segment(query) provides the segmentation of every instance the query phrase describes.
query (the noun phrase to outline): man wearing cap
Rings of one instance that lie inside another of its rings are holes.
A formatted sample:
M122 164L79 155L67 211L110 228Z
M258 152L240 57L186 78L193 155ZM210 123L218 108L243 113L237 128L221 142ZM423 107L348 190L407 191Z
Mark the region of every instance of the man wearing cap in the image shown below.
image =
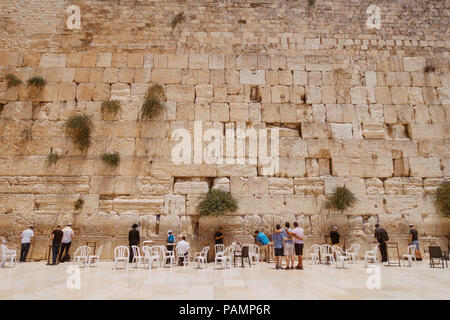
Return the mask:
M409 232L410 234L409 245L413 245L416 247L415 254L416 260L421 261L422 261L422 259L419 246L418 236L418 232L415 228L413 224L409 224L409 228L410 228Z
M70 261L70 259L69 252L72 240L74 236L74 232L72 228L71 227L72 223L68 223L66 227L62 230L63 234L60 253L59 255L59 259L58 259L61 263L67 260Z
M27 229L22 232L21 237L21 243L20 262L26 262L26 258L30 247L31 240L34 236L34 227L35 226L31 225Z
M139 225L135 223L130 227L132 228L129 232L129 237L128 235L130 251L129 260L130 264L132 262L134 255L132 248L132 246L139 246L140 242L140 234L138 230L137 231L138 226Z
M166 247L168 251L174 251L175 241L175 237L172 230L168 230L167 237L167 245Z

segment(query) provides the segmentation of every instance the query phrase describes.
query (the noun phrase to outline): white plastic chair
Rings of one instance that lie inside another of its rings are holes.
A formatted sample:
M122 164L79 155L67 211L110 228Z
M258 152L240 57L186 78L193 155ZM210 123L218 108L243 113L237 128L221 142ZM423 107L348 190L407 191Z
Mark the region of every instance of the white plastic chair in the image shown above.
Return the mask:
M367 267L367 264L371 262L372 261L375 265L377 262L377 253L378 245L379 244L375 245L373 249L365 252L364 261L364 266Z
M91 264L96 262L98 263L100 262L100 258L102 251L103 246L100 246L97 251L97 253L93 255L89 255L88 257L88 261L87 266L89 268Z
M130 263L134 264L135 269L136 268L139 268L143 266L144 256L141 255L139 247L135 245L132 246L133 255L132 262Z
M333 265L336 269L339 265L342 269L345 269L345 262L350 260L349 256L348 256L344 253L343 249L337 246L334 246L333 249L334 257L332 261L332 267Z
M8 263L8 267L15 267L16 263L16 259L17 255L16 250L10 249L4 244L3 243L1 247L2 249L2 254L1 265L2 267L6 267L7 262Z
M232 248L233 247L229 246L222 252L217 252L215 256L214 268L216 269L218 264L220 264L222 268L227 268L229 262L231 268L232 262L231 258L232 256L231 251L232 253Z
M260 249L258 245L257 245L251 244L253 245L249 245L249 255L252 262L255 261L255 265L257 265L259 263L260 255Z
M114 249L114 269L118 269L117 268L118 263L123 262L126 269L127 268L128 270L129 256L129 251L128 247L124 246L119 246Z
M143 245L142 250L144 254L143 260L144 268L146 263L147 263L149 271L153 266L153 262L155 262L159 267L160 263L160 255L159 253L160 251L158 247L144 246Z
M407 254L405 254L404 253L403 258L407 258L409 263L409 267L415 266L416 259L415 254L416 246L414 245L409 245L407 249ZM414 264L413 262L414 259Z
M162 257L163 265L164 267L168 262L169 264L169 268L173 267L173 266L175 262L175 256L174 251L171 251L167 250L167 248L163 246L161 246Z
M180 257L183 257L183 266L188 266L190 261L189 260L189 251L185 252L181 252L181 248L176 248L177 256L178 261Z
M222 244L217 244L214 246L215 252L215 256L218 253L223 252L225 250L225 246Z
M91 248L88 246L81 246L77 248L74 254L74 257L73 264L79 264L81 261L86 266L88 262L89 256L89 255Z
M313 264L317 264L320 263L319 258L320 245L318 244L313 244L307 251L307 258L308 256L311 260Z
M209 250L209 246L205 246L202 250L201 252L196 252L194 258L194 263L197 262L198 264L198 268L200 268L200 263L202 263L206 268L207 262L207 258Z
M333 247L327 244L320 246L321 262L323 264L324 264L328 261L327 258L332 262L334 261Z
M359 260L359 251L361 246L359 243L355 243L351 245L350 249L346 250L346 254L350 259L351 262L354 263Z

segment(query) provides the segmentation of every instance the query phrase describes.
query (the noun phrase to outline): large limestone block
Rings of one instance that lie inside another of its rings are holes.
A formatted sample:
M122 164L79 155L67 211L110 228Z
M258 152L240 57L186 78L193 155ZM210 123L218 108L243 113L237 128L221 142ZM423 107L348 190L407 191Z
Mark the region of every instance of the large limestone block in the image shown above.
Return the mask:
M366 123L365 125L364 123L362 127L363 131L363 135L365 139L385 139L386 134L385 131L383 123L371 123L373 124Z
M152 82L163 84L179 84L181 81L181 70L179 69L154 69L152 70L152 74L151 76Z
M273 103L284 103L289 101L289 88L286 86L273 86L271 89L272 104Z
M0 115L3 119L12 120L31 120L32 118L33 111L32 104L31 102L10 102L5 105L1 114Z
M325 190L324 183L324 179L321 177L308 177L306 178L294 178L294 192L296 195L299 194L317 195L324 194Z
M110 99L112 100L123 101L130 101L131 99L131 92L130 85L123 83L116 83L111 86L111 95Z
M330 123L303 122L302 121L301 128L302 138L305 139L327 139L331 137Z
M190 54L189 57L189 69L208 69L209 62L209 58L208 55L204 54Z
M186 212L186 196L184 195L167 195L167 193L164 197L164 207L163 211L164 215L184 215Z
M440 100L441 104L444 105L449 105L450 103L450 88L448 87L446 88L438 88L437 90Z
M236 69L239 70L247 69L248 70L256 70L257 66L257 55L255 54L240 54L236 59Z
M352 124L347 124L331 123L330 125L331 131L331 135L333 139L338 139L336 140L345 139L353 139L353 128Z
M280 214L284 212L284 195L257 195L255 196L256 202L256 212L259 214Z
M295 214L316 214L319 212L320 208L317 207L316 198L312 195L286 195L285 198L286 205L285 206L285 212Z
M41 55L40 63L39 66L42 67L63 67L63 69L66 65L66 56L67 55L63 54L45 53Z
M409 158L409 163L411 172L411 176L420 177L442 177L441 163L439 158Z
M268 188L269 194L294 194L293 187L293 179L291 178L283 178L269 177L268 180Z
M417 71L418 72L423 72L426 66L426 61L425 57L404 57L403 60L404 67L404 71L411 72Z
M450 125L446 124L416 124L412 123L409 127L409 131L410 135L413 140L444 140L448 137L450 130Z
M231 103L229 104L230 112L230 121L237 122L247 122L249 118L249 107L247 103Z
M263 85L266 83L265 80L266 75L264 70L240 70L240 83L243 84Z
M209 189L208 183L205 181L182 181L178 182L175 182L174 187L174 193L177 194L198 194L207 193Z
M393 163L392 158L378 157L380 158L370 158L350 159L350 173L352 176L365 177L391 177L393 174Z
M207 84L197 84L195 88L196 97L195 101L198 102L213 102L213 85Z
M279 173L278 174L278 176L283 177L301 177L305 176L306 170L305 163L305 159L303 158L298 158L294 159L282 157L280 157L279 160L279 166L278 171L277 173L275 169L275 174ZM263 173L263 172L264 171L260 170L260 174ZM262 167L258 168L262 169ZM268 170L269 172L272 170Z
M218 189L226 192L230 192L230 179L226 177L222 177L220 178L216 178L214 179L212 189Z
M195 88L194 86L186 85L168 85L166 89L166 94L168 101L185 102L194 102L195 96Z
M249 177L248 180L248 192L251 194L268 194L269 190L269 178L267 177Z
M320 103L322 102L321 87L308 85L310 86L308 86L305 87L306 91L306 102L311 104L316 103Z

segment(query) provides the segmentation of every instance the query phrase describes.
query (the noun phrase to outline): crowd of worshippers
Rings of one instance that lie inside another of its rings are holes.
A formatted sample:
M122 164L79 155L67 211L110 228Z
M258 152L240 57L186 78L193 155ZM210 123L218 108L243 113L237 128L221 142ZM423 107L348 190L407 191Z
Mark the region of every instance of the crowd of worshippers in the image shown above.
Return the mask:
M283 269L282 264L282 260L284 256L286 267L284 270L296 269L303 270L303 241L304 231L297 222L293 222L293 229L289 222L285 222L284 226L277 224L272 232L267 235L261 230L255 230L254 235L255 243L259 245L261 254L261 259L269 264L271 253L274 253L275 259L275 269ZM75 234L70 222L64 229L59 224L49 237L50 242L51 240L52 261L51 265L70 261L70 256L69 251ZM177 244L173 230L168 230L166 247L168 251L176 251L180 264L189 256L190 245L186 240L186 236L180 235ZM373 242L378 244L383 264L388 261L388 256L386 242L390 241L387 231L378 224L375 224L374 238ZM26 262L32 239L35 237L34 232L34 226L31 225L21 233L21 245L19 262ZM133 261L133 253L132 246L139 246L140 242L139 224L133 224L128 236L130 251L129 261ZM417 260L422 261L419 245L419 234L412 223L409 226L409 245L413 245L416 247L415 254ZM336 226L333 226L329 234L331 241L331 245L342 246L341 237ZM219 227L217 231L214 235L214 240L215 244L224 244L225 235L223 227ZM2 252L10 250L7 246L7 242L5 238L2 242ZM294 268L295 262L297 256L297 264Z

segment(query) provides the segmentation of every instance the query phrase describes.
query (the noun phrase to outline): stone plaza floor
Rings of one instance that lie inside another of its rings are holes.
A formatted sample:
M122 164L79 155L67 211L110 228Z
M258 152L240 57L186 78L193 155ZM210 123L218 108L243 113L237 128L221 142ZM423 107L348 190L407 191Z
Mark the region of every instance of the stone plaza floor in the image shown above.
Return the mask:
M368 289L367 280L372 274L367 273L363 261L350 266L346 269L334 269L327 265L311 265L307 261L304 270L274 270L274 264L261 263L251 268L236 267L224 270L214 270L214 264L208 264L207 269L196 269L193 265L188 267L176 266L172 268L136 269L125 269L113 270L111 262L103 262L88 269L80 267L80 289L69 289L66 284L71 275L67 273L70 264L66 263L48 267L45 262L34 262L17 264L15 268L0 268L0 299L246 299L379 299L450 299L450 268L431 269L426 261L422 261L415 268L403 267L389 267L378 264L380 268L381 289Z

